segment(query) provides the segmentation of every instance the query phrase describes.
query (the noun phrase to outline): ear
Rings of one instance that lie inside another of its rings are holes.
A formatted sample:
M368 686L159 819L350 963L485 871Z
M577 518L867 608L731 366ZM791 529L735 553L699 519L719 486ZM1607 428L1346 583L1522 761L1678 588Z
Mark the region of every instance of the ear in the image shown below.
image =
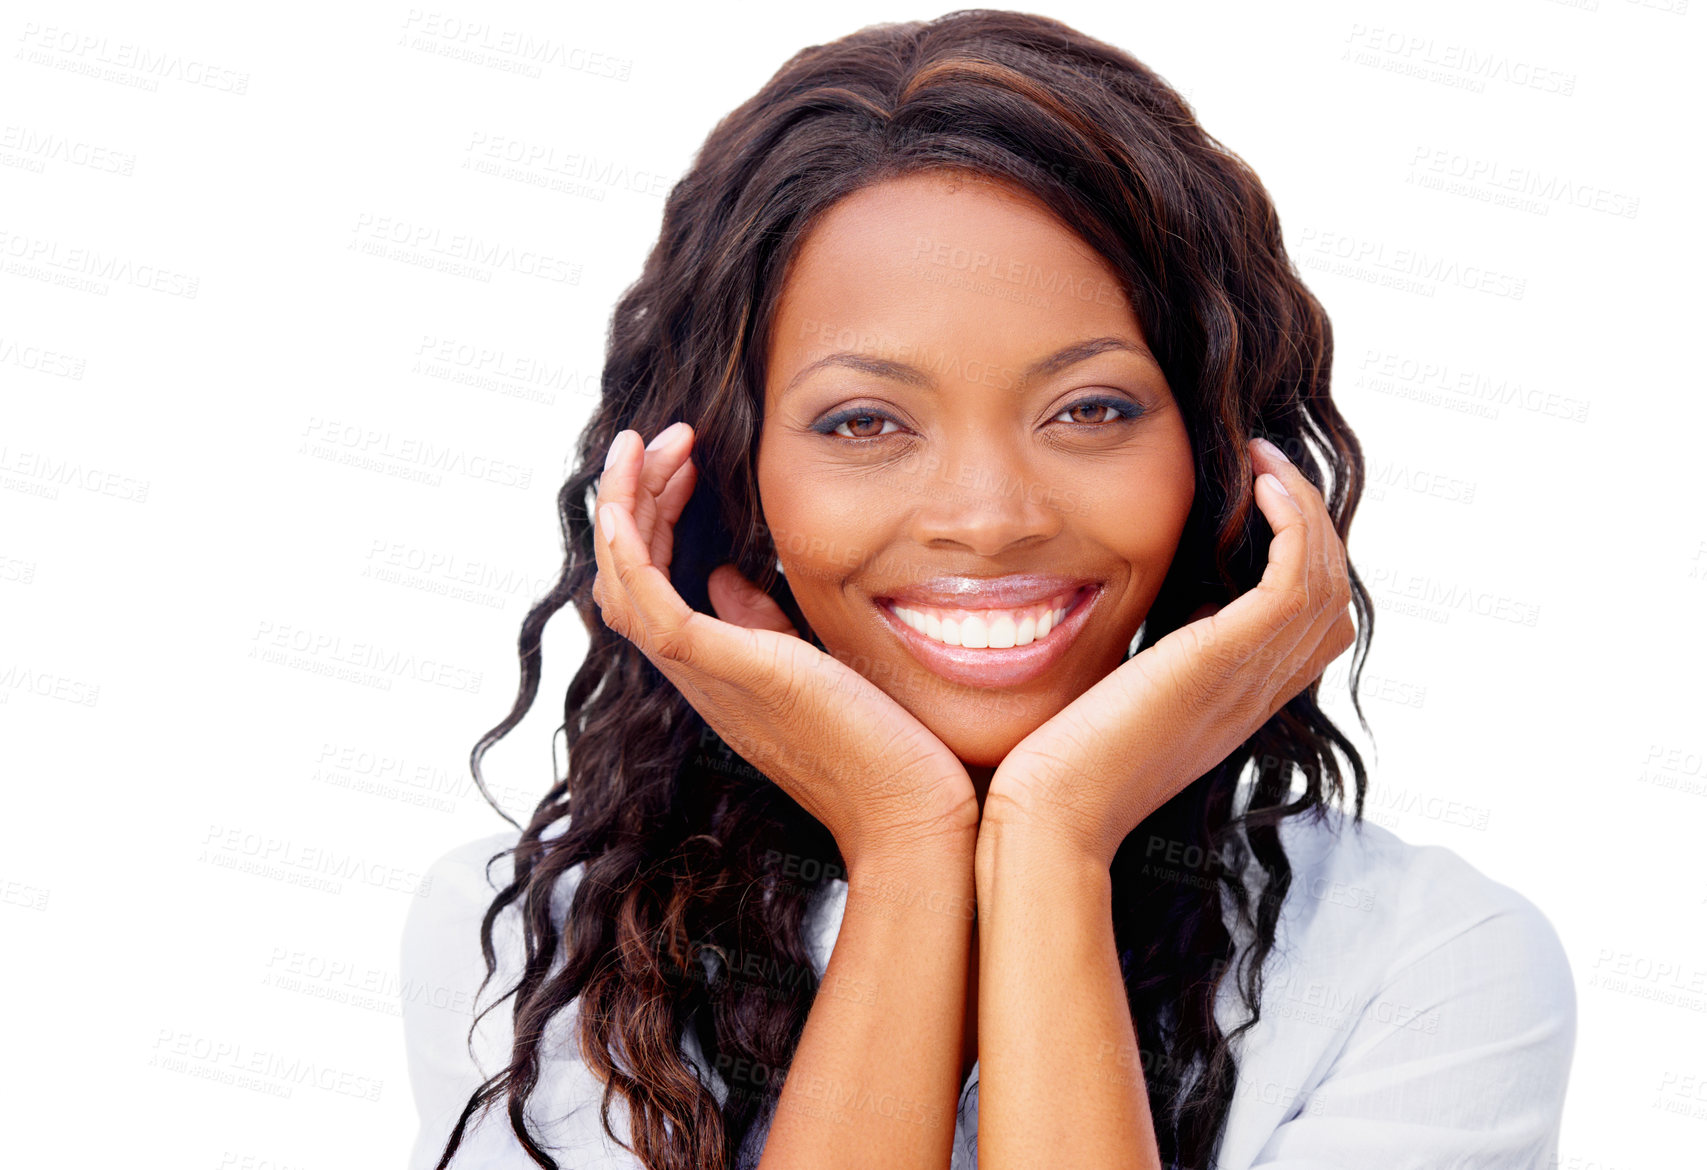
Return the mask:
M743 576L733 563L725 563L713 569L707 580L708 594L717 617L730 624L753 629L767 629L799 637L798 631L776 601Z

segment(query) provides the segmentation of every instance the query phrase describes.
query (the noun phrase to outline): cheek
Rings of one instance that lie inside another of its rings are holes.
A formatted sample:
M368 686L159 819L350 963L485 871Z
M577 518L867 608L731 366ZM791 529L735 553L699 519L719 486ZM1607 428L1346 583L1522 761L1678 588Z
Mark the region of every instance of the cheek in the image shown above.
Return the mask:
M810 492L801 492L798 476L791 476L786 465L767 467L762 461L758 480L761 500L761 518L785 575L800 586L819 574L817 563L827 557L832 530L822 522L820 511Z
M784 581L812 631L828 646L838 641L837 630L847 622L843 585L860 564L862 536L856 509L851 516L847 486L808 470L807 463L789 444L772 445L761 441L757 471L763 525L774 548Z
M782 489L778 503L766 511L766 522L782 573L803 613L817 630L834 623L845 583L861 563L864 553L857 539L858 531L834 512L831 498Z
M1196 486L1194 458L1183 422L1176 413L1167 441L1157 452L1157 457L1135 488L1133 498L1140 501L1142 526L1152 539L1166 543L1169 559L1182 534L1195 498Z
M1135 565L1165 570L1178 547L1196 493L1190 463L1181 466L1152 470L1113 480L1085 500L1082 523L1104 547L1116 550Z
M798 592L806 587L836 589L864 561L865 553L846 525L825 520L822 510L790 507L781 511L772 523L770 535L785 574Z
M855 483L845 478L804 472L780 477L766 498L765 519L785 572L792 579L819 581L837 588L850 576L879 571L878 561L893 535L892 521L897 507L894 493L883 491L881 485Z

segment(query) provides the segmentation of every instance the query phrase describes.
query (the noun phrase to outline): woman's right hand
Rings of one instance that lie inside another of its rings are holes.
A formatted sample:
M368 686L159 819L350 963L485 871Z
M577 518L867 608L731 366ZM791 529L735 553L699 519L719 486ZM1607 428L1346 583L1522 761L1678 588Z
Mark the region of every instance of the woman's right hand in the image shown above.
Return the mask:
M939 738L872 682L802 638L777 603L727 564L716 567L707 583L716 618L691 609L668 577L675 525L694 489L697 471L690 457L692 427L679 422L664 430L658 449L643 451L638 433L624 429L614 440L594 505L597 570L592 594L608 627L637 645L730 747L785 790L831 832L851 873L870 861L911 860L922 850L971 847L977 836L979 809L968 771Z

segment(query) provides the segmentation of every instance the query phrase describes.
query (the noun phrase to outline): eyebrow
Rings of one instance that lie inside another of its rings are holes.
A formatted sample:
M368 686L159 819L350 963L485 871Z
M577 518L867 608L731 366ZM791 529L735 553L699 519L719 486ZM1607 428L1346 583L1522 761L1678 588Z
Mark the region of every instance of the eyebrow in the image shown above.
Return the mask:
M850 351L842 351L825 356L803 368L789 382L782 392L784 397L808 377L822 368L833 366L847 368L932 391L937 389L935 378L924 369L904 363ZM1021 375L1017 389L1022 391L1036 381L1105 352L1116 350L1129 352L1144 359L1160 370L1160 364L1147 347L1124 338L1107 336L1074 343L1031 364Z

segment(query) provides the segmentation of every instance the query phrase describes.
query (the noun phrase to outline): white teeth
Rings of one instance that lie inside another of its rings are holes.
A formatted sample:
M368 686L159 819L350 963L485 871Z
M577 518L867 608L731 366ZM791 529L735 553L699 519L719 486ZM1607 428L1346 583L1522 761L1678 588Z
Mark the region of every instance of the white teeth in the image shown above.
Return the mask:
M1034 605L1020 610L995 610L979 612L957 611L950 616L943 616L931 611L910 609L897 604L892 606L894 613L908 625L930 639L949 645L970 648L1012 648L1026 645L1043 638L1063 620L1072 603L1049 609Z
M1037 622L1034 616L1028 613L1022 618L1017 627L1015 645L1020 646L1028 645L1036 639Z
M975 615L970 615L962 620L960 632L960 645L969 648L989 648L989 630L985 618Z

